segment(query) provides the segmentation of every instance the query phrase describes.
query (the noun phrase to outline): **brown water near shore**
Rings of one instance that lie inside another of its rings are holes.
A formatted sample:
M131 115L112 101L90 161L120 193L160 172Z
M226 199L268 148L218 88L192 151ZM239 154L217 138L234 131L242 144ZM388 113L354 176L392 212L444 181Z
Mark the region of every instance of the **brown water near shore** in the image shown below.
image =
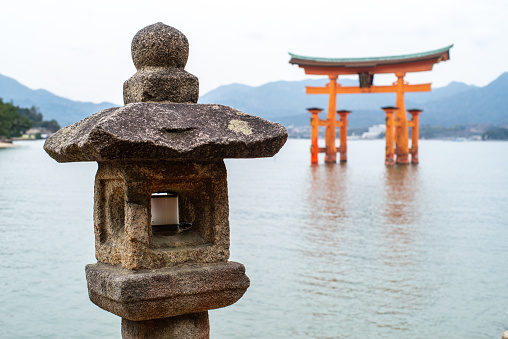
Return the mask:
M15 147L18 145L12 144L14 143L0 142L0 148L6 148Z

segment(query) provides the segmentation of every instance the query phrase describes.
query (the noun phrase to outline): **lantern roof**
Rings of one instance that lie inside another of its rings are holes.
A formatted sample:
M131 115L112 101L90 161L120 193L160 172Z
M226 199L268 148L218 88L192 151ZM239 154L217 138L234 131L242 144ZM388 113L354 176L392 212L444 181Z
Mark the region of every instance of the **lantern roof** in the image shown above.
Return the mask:
M284 144L287 138L287 131L282 125L268 121L259 117L247 114L233 108L216 104L172 103L160 103L146 102L126 104L126 106L107 109L86 118L79 122L62 129L46 140L44 147L49 155L59 162L135 160L207 160L221 158L245 158L268 157L275 155Z
M199 89L198 78L184 70L187 61L189 48L187 38L179 30L161 23L157 23L141 29L133 39L131 49L133 59L137 72L124 83L124 106L104 110L62 129L46 140L44 148L49 155L59 162L94 161L102 162L109 161L182 160L204 161L221 158L245 158L268 157L275 155L284 144L288 137L287 130L280 124L271 122L256 116L249 115L233 108L217 104L197 104Z

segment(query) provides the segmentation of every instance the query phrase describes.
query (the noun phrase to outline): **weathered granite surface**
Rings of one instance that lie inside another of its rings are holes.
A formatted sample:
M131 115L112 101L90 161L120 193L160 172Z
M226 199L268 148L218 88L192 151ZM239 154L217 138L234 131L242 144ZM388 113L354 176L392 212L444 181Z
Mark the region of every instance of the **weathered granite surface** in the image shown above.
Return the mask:
M209 338L210 329L208 317L208 312L197 313L189 314L168 318L143 321L133 321L126 319L122 319L122 339L159 339L164 338L187 339L205 339Z
M275 155L287 140L287 130L280 124L271 122L256 116L249 115L233 108L216 104L137 103L121 107L104 110L68 127L63 128L46 140L44 148L49 155L59 162L127 160L149 160L190 159L201 160L224 158L246 158L269 157Z
M197 103L199 94L199 83L198 78L184 70L188 59L189 49L188 41L185 35L176 29L160 22L141 29L133 38L131 49L133 61L137 70L136 74L124 83L124 104L139 102L152 102Z
M225 262L229 259L229 210L226 166L221 158L214 161L203 162L179 161L154 161L140 162L134 161L100 162L95 181L94 208L94 220L96 259L102 263L121 266L128 269L152 269L189 264ZM178 193L180 221L192 223L192 228L184 232L171 236L158 235L153 233L151 225L151 193L169 191Z
M138 321L171 317L189 313L196 313L227 306L232 304L239 300L249 286L250 282L241 263L231 262L202 265L191 265L182 267L153 270L142 270L134 272L123 268L99 263L86 265L86 275L90 299L98 306L123 318L134 321Z
M185 35L175 28L159 22L148 26L138 31L132 41L131 47L132 57L134 64L137 69L144 67L161 67L184 68L187 62L189 53L189 44Z

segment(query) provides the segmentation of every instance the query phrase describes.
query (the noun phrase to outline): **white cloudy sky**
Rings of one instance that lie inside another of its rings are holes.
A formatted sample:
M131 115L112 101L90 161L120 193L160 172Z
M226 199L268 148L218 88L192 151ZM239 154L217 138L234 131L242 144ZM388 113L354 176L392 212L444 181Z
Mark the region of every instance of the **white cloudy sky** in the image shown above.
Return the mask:
M483 87L508 69L508 0L307 0L232 1L228 0L137 0L86 0L79 1L67 0L6 0L2 2L0 26L0 74L12 77L33 89L43 88L73 100L122 103L122 83L135 72L130 55L130 45L132 38L139 29L159 21L179 29L190 41L190 56L186 69L200 79L200 93L203 94L223 84L241 83L255 86L278 80L300 80L306 77L302 69L289 64L288 52L304 55L326 57L362 57L407 54L437 49L453 43L450 61L436 65L433 71L411 75L407 78L411 83L432 82L434 87L444 86L455 80ZM381 76L376 81L389 83L395 79Z

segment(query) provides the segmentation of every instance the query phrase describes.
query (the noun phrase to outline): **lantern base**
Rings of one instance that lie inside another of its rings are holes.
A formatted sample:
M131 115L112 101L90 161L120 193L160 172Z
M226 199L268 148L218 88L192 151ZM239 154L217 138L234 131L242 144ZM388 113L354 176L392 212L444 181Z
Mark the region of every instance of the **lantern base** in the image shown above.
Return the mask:
M100 307L125 319L136 321L141 321L178 316L184 314L203 312L209 310L229 306L241 298L251 283L245 272L245 268L241 263L233 262L223 262L211 264L193 265L159 269L134 271L115 266L99 263L86 265L86 276L90 300Z

